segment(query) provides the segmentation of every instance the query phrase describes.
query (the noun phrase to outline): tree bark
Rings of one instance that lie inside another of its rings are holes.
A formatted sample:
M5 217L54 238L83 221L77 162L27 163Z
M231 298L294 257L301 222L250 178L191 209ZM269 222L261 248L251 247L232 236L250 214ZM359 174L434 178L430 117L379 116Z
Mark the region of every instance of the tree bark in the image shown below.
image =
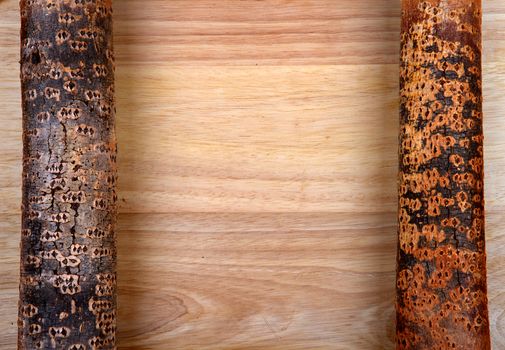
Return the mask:
M116 254L115 241L116 193L116 143L114 119L114 72L112 36L112 0L21 0L21 69L23 128L23 178L21 263L18 349L49 349L82 350L115 348L116 290Z
M402 0L402 15L400 86L401 93L399 167L399 238L397 262L397 349L490 349L490 342L487 303L483 186L483 150L481 64L481 2L468 0Z

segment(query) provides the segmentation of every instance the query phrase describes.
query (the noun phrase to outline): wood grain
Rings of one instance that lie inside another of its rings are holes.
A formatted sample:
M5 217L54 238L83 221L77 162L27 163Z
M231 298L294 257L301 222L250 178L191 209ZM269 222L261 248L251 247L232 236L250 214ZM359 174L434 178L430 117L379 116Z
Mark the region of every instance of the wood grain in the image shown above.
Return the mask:
M396 239L396 207L399 29L400 2L396 0L264 0L191 0L115 0L115 46L117 54L117 125L119 148L119 193L122 200L119 221L119 340L121 349L391 349L393 345L393 312ZM0 0L0 123L0 277L0 349L11 349L15 347L21 170L21 121L18 54L18 0ZM493 347L505 348L505 276L501 251L505 245L505 155L505 124L501 121L505 102L505 31L501 28L505 15L505 5L499 0L484 1L484 102L487 223L490 312Z

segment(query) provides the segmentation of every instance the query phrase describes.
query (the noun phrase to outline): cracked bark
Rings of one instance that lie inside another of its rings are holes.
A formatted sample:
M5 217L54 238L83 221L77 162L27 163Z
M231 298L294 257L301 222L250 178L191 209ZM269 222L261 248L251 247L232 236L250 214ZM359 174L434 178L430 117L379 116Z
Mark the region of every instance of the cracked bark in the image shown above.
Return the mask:
M481 350L490 349L490 342L487 303L485 239L484 235L483 160L481 62L481 2L466 0L402 0L402 19L400 81L399 191L397 277L397 349L442 349Z
M18 349L61 349L78 350L115 348L116 289L115 233L116 201L116 143L114 119L114 64L112 41L112 15L111 0L21 0L21 70L23 125L23 174L21 264Z

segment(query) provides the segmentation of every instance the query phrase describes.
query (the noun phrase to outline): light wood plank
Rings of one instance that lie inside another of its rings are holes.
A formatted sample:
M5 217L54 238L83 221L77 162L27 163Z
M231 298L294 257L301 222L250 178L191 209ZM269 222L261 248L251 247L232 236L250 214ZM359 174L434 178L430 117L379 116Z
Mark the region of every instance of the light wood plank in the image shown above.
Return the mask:
M399 0L221 0L119 0L115 2L115 42L117 55L118 135L120 147L119 285L120 289L119 333L121 349L251 349L361 349L366 350L391 349L393 340L396 184L398 98ZM0 350L15 348L21 165L21 122L18 57L19 33L18 0L0 0L0 151L0 330ZM505 262L501 252L505 246L505 125L502 121L505 84L505 5L499 0L484 1L484 89L486 186L490 308L494 349L505 348Z

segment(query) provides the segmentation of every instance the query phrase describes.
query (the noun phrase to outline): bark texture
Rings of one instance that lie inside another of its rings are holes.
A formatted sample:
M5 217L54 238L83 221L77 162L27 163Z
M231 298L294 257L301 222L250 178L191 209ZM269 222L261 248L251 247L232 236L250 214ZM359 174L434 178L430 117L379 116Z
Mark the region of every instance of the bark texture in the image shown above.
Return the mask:
M116 288L115 235L116 197L116 142L114 122L114 71L112 37L112 15L111 0L21 0L21 70L23 121L23 175L21 269L18 349L49 349L82 350L115 348Z
M481 0L432 0L426 1L402 0L402 18L400 86L401 90L399 180L399 235L397 275L397 349L442 349L481 350L490 349L486 281L486 262L484 230L482 105L481 82Z

